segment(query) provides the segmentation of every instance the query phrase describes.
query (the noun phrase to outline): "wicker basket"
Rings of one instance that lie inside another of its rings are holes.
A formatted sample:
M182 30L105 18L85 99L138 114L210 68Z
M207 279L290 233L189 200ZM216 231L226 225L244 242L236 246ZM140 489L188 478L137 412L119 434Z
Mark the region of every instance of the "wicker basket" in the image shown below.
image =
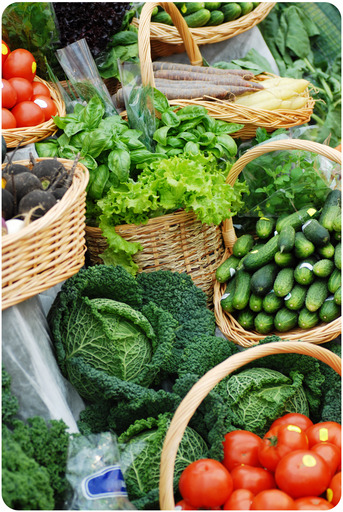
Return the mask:
M115 227L116 232L130 242L139 242L144 249L137 253L133 258L140 271L170 270L178 272L185 272L190 275L194 283L206 293L210 305L213 299L213 287L217 263L224 253L224 248L220 226L202 224L191 211L187 214L184 210L152 219L145 225L121 225ZM95 264L104 263L99 255L107 248L107 243L99 228L86 226L86 241L91 263Z
M37 142L55 134L58 129L52 118L50 120L35 126L34 126L1 130L6 142L8 148L15 148L20 142L22 147L23 146L28 144ZM55 103L57 108L57 115L62 116L66 115L65 105L58 90L50 83L36 76L33 81L40 82L47 86L50 92L51 96Z
M324 156L337 163L341 164L341 153L335 149L319 143L309 141L293 139L286 139L273 142L264 143L249 150L235 162L228 175L227 182L233 185L239 174L249 162L266 153L278 150L300 150L309 151ZM237 321L232 315L223 311L220 302L222 296L225 290L225 285L215 281L214 290L214 307L217 325L221 331L227 338L244 347L249 347L259 342L259 340L264 339L266 336L253 331L246 331ZM341 332L341 317L327 324L322 324L311 329L305 330L299 328L284 333L274 332L281 338L287 340L302 340L318 344L327 342L337 337ZM223 237L226 249L222 261L224 261L232 252L232 248L236 239L235 231L233 226L232 219L223 222Z
M178 99L169 101L170 105L183 107L187 105L200 105L206 108L210 116L228 122L243 124L244 128L229 135L244 140L252 138L256 133L257 127L265 127L268 133L280 128L288 128L309 122L312 114L315 103L307 88L303 94L307 99L306 105L302 108L295 110L282 109L278 110L267 110L248 107L228 101L215 99L201 100L192 100ZM154 77L152 63L150 43L150 36L151 14L154 7L160 5L171 15L175 26L184 42L186 52L192 65L202 65L203 60L197 43L180 12L174 4L169 2L149 2L144 5L141 13L138 34L139 58L143 85L150 85L154 88ZM263 74L253 77L258 83L270 77L270 74ZM126 116L125 110L121 115Z
M85 191L88 181L88 169L78 162L71 186L60 201L42 217L31 223L16 234L3 235L2 240L2 309L6 309L59 283L76 273L84 265L85 243ZM69 171L74 163L70 160L58 159ZM15 163L29 165L28 159Z
M263 20L269 13L276 3L262 2L251 12L233 21L223 23L217 26L213 26L194 28L190 28L190 32L199 46L202 45L216 43L232 38L252 28ZM176 27L160 23L151 22L150 31L151 47L153 55L157 57L166 56L176 53L181 53L185 51L185 45ZM141 21L134 17L132 24L138 27Z
M175 505L173 487L173 476L177 451L182 438L189 421L202 401L213 388L217 384L224 378L234 371L255 360L269 355L283 353L294 353L307 355L315 358L325 363L341 375L341 358L325 348L308 343L290 342L275 342L255 347L236 354L230 357L206 373L192 388L181 402L174 415L165 438L161 457L160 470L160 481L159 485L160 505L160 510L175 510Z

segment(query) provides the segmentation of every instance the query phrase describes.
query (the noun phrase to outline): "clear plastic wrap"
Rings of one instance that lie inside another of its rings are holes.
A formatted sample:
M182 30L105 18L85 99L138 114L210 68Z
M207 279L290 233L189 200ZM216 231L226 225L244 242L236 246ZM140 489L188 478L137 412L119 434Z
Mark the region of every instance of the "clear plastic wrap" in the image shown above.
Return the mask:
M123 476L120 465L120 459L117 441L115 436L109 432L86 436L72 436L69 443L66 473L66 477L71 487L71 491L65 502L65 509L70 510L137 510L129 501Z

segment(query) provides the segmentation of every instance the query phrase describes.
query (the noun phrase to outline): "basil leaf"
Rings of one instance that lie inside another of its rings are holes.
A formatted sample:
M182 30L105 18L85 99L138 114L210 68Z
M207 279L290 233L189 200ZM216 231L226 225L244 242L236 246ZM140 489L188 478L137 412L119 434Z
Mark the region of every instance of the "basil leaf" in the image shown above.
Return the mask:
M169 109L169 104L168 100L164 94L158 90L159 89L154 88L153 93L153 100L154 108L161 113L165 113L164 112Z
M98 95L94 95L90 100L85 108L82 113L81 118L82 121L88 129L92 129L97 127L101 121L105 113L105 109L102 101Z
M86 124L83 122L70 122L72 123L68 123L64 128L64 133L69 137L70 137L86 128Z
M131 160L129 152L122 149L115 149L110 152L108 156L108 164L109 168L115 175L120 183L126 182L129 176L130 167L131 163Z
M199 138L199 137L194 134L190 132L180 132L178 135L178 137L187 141L193 142L197 142Z
M35 143L35 148L37 153L39 157L53 157L58 156L58 148L57 141L51 141L47 142L41 142Z
M208 113L204 106L196 105L194 106L190 105L185 107L184 107L177 111L176 114L179 118L182 121L187 120L191 120L195 118L200 118L205 117Z
M236 132L244 127L244 125L236 123L229 123L224 121L218 120L216 120L215 125L213 132L218 135L218 134L227 133L227 134Z
M163 146L167 145L167 136L169 129L170 131L170 126L163 126L154 132L153 138L157 143L163 145Z
M101 165L90 172L91 184L87 192L88 197L97 200L102 198L104 188L107 181L109 177L109 168L105 165Z
M216 135L214 133L208 132L204 132L206 133L201 134L199 140L199 144L202 145L207 146L214 143L216 139Z
M217 136L217 143L221 144L228 152L230 156L232 156L236 155L237 151L237 147L236 143L233 138L229 135L225 134L222 134Z
M198 143L189 142L188 141L184 147L184 153L189 153L193 155L196 155L200 153L200 148Z
M87 133L83 139L82 154L84 155L88 154L93 157L96 158L104 151L107 149L111 149L112 145L112 141L110 137L109 137L107 133L100 129L97 129Z
M167 145L171 146L174 148L183 148L184 146L184 142L180 139L177 137L167 137Z
M89 155L86 155L80 158L80 162L87 167L88 170L92 170L97 168L98 166L98 165L95 159Z
M176 127L180 125L180 120L175 112L171 110L167 110L169 111L166 111L162 114L161 119L164 124L170 127Z

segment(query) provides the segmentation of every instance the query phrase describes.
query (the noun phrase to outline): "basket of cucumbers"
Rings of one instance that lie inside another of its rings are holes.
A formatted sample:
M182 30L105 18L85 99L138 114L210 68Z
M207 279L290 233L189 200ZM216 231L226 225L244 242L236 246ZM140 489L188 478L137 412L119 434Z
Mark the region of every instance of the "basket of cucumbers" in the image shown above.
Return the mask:
M318 344L328 342L341 334L341 190L334 189L329 192L321 209L316 209L309 206L277 219L262 217L257 220L254 233L244 234L237 239L231 219L222 223L223 236L226 249L223 257L217 268L214 289L214 306L217 325L227 338L244 347L252 346L269 334L277 334L281 339L307 341ZM283 150L304 150L322 155L341 165L341 152L322 144L302 140L290 139L266 143L248 150L231 168L227 181L232 184L247 164L259 156L272 151Z
M184 18L197 44L202 45L220 42L231 38L250 29L262 21L269 13L276 3L270 2L174 2ZM152 13L150 32L152 51L155 56L167 56L176 53L181 53L185 51L184 42L173 22L169 13L156 6ZM132 22L135 26L139 27L140 19L134 18Z

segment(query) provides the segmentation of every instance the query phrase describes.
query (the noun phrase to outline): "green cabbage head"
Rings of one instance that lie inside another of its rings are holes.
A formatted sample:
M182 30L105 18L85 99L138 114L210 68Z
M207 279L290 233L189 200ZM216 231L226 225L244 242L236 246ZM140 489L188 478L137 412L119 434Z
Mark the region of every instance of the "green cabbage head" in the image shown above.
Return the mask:
M235 427L252 431L258 435L263 436L269 428L270 424L278 417L289 412L297 412L309 416L309 406L302 383L303 375L298 372L291 372L290 377L285 376L280 372L266 368L252 368L233 375L223 380L217 385L217 389L229 409L231 422Z

